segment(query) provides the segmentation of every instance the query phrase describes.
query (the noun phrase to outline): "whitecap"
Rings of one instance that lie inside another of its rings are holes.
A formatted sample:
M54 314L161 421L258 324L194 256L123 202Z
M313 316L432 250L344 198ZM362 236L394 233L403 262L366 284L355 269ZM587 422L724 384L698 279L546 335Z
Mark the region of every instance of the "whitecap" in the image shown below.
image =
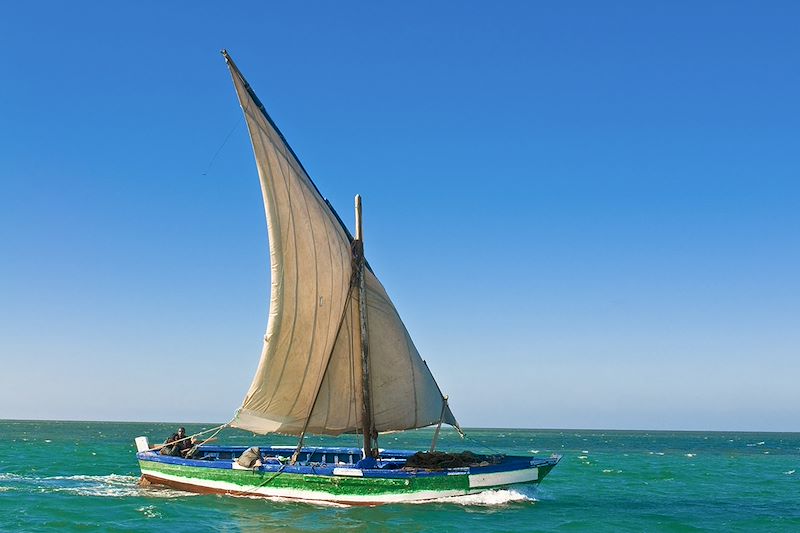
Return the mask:
M103 476L82 475L64 476L55 476L48 478L42 478L41 481L47 482L47 486L41 487L53 492L60 492L83 496L120 497L137 496L143 495L143 489L138 486L138 477L111 474ZM54 484L50 481L61 481L62 483Z
M793 469L785 472L782 472L787 475L791 475L795 473L796 471L797 470Z
M154 505L151 505L138 508L137 511L142 513L147 518L161 518L162 515L156 509Z
M498 489L485 491L475 494L442 498L436 499L431 501L446 503L452 503L465 506L499 506L508 504L514 502L534 502L538 501L533 495L533 491L527 491L521 487L512 489ZM428 503L426 502L413 502L416 503Z
M164 498L184 497L195 494L176 490L159 487L142 487L138 485L139 477L115 474L103 475L79 475L40 477L29 477L12 474L0 474L0 480L5 479L13 481L18 485L26 486L30 490L34 490L41 493L66 493L80 496L119 497L141 497L146 496Z
M350 504L335 502L297 498L291 498L276 496L270 496L258 494L229 494L230 497L256 500L277 503L293 503L302 502L311 505L315 505L325 507L350 508Z
M685 456L688 457L695 457L696 455L696 453L686 453Z
M116 474L102 475L92 475L76 474L78 475L58 476L53 476L41 478L33 478L31 479L48 480L63 480L86 481L92 481L109 482L107 483L138 481L138 478L134 476L120 475Z

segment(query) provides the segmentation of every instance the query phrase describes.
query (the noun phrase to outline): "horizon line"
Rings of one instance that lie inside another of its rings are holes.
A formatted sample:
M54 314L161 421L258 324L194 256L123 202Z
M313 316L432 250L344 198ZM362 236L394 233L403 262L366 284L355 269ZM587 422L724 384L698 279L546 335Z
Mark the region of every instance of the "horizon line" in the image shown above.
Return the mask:
M800 433L800 431L780 430L706 429L664 429L642 428L573 428L569 427L559 428L505 427L489 427L467 426L461 429L469 430L538 431L597 431L620 432L657 432L704 433L767 433L790 434ZM223 424L219 422L165 421L135 420L103 420L81 419L60 419L26 418L22 419L8 418L0 418L0 422L58 422L81 423L107 423L130 424L208 425L217 426ZM428 430L434 428L435 424L430 426L388 433L399 433L406 431ZM229 427L228 429L247 431L239 428ZM288 437L290 435L278 435ZM329 435L319 435L326 436L334 437ZM266 436L271 434L263 434Z

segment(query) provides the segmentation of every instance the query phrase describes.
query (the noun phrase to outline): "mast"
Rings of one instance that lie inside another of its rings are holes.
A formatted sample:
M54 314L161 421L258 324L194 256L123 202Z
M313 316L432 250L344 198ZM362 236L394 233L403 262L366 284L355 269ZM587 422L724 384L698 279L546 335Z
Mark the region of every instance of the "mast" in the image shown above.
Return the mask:
M358 303L359 308L361 339L362 394L362 427L365 458L373 456L372 439L374 428L372 417L372 408L370 392L369 359L369 350L366 303L366 291L364 275L365 260L363 239L361 195L355 195L355 204L356 235L353 245L359 295Z

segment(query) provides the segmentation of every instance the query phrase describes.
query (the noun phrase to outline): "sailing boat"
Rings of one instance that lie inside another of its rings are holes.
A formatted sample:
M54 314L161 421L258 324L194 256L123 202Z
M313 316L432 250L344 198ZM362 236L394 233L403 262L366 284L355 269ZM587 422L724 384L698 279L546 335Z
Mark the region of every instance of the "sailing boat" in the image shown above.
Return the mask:
M443 423L462 431L425 361L421 357L387 293L364 257L360 196L356 196L356 221L354 238L329 202L324 198L227 52L223 51L250 134L262 190L268 226L271 268L271 296L268 327L259 365L241 407L224 427L240 428L258 434L275 433L300 437L297 447L260 446L256 465L243 466L239 460L248 448L204 444L198 447L190 459L160 454L144 437L137 437L137 456L144 481L191 491L363 504L415 501L468 494L509 485L539 483L561 457L483 456L471 454L416 453L412 451L380 449L378 434L437 425L431 452ZM363 448L303 446L306 434L332 435L362 434Z

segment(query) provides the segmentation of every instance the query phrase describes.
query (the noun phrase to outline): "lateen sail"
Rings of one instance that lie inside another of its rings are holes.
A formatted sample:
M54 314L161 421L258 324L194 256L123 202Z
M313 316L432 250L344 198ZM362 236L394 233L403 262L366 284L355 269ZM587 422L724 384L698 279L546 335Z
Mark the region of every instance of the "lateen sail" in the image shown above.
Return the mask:
M362 387L360 351L361 341L357 290L352 290L351 279L353 274L351 238L337 216L325 201L233 62L225 55L250 133L262 189L268 226L272 280L269 322L262 355L251 386L231 425L258 433L276 432L297 435L303 432L334 435L361 431ZM427 426L440 421L457 426L456 420L445 404L442 418L443 397L432 375L416 349L393 304L375 275L366 269L366 288L372 422L376 431L393 431Z

